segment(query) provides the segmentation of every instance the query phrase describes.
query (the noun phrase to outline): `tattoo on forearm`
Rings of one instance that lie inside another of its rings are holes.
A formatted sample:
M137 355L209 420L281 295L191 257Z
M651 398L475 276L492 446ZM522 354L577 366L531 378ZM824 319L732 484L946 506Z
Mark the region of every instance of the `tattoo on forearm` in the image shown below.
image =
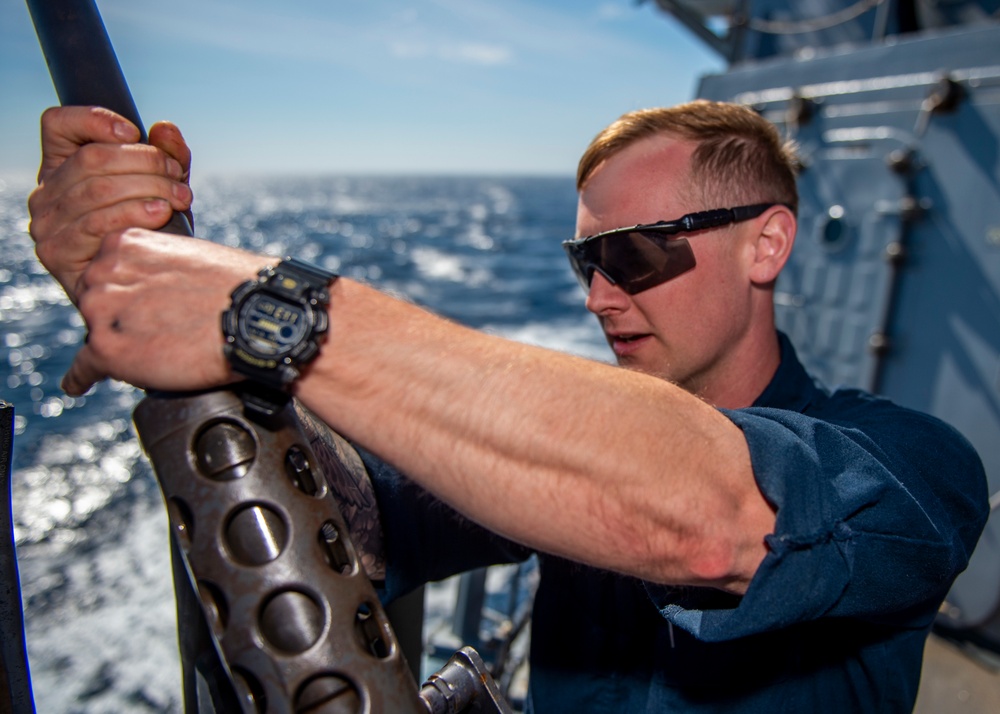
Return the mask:
M296 402L296 408L320 467L334 495L351 535L351 539L366 572L373 581L385 580L385 557L382 528L373 487L365 467L357 453L350 444L304 407Z

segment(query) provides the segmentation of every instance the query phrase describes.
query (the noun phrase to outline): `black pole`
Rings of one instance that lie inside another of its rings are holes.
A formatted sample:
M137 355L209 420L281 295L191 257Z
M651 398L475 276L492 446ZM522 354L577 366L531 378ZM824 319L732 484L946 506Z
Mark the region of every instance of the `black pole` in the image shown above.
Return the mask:
M26 0L59 100L62 105L93 105L105 107L125 117L138 126L145 143L146 133L110 40L94 0Z
M100 106L116 112L132 122L140 129L142 143L147 141L147 134L99 12L94 0L26 0L28 8L60 102L64 106ZM193 232L186 215L175 213L168 224L161 229L174 234L192 236Z

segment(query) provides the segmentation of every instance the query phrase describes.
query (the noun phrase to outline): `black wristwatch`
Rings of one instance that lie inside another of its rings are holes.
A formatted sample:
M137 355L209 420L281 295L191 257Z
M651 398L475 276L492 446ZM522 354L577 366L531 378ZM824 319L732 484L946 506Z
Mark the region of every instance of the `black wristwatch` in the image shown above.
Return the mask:
M258 274L258 279L245 282L233 292L231 306L222 315L222 330L226 340L224 351L234 370L256 382L273 388L284 389L300 375L302 367L315 358L328 327L329 286L338 278L336 274L294 258L286 258L277 265L264 268Z

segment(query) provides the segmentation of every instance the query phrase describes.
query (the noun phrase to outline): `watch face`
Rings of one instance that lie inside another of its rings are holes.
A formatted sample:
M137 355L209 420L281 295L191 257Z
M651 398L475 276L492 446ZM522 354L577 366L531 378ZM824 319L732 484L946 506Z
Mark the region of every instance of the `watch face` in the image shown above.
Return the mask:
M289 352L304 339L309 329L307 311L301 304L288 301L265 292L256 292L248 298L241 309L240 331L247 347L262 356L277 357Z

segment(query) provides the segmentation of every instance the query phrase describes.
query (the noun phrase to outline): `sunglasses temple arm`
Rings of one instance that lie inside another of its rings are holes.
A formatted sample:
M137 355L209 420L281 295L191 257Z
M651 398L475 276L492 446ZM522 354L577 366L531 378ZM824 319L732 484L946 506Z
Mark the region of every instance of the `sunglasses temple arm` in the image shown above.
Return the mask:
M776 204L756 204L748 206L741 206L729 209L721 209L689 214L678 220L686 232L691 232L744 221L759 216L766 210Z
M681 218L679 221L683 226L684 232L692 232L729 224L738 220L734 209L719 209L715 210L689 214Z

